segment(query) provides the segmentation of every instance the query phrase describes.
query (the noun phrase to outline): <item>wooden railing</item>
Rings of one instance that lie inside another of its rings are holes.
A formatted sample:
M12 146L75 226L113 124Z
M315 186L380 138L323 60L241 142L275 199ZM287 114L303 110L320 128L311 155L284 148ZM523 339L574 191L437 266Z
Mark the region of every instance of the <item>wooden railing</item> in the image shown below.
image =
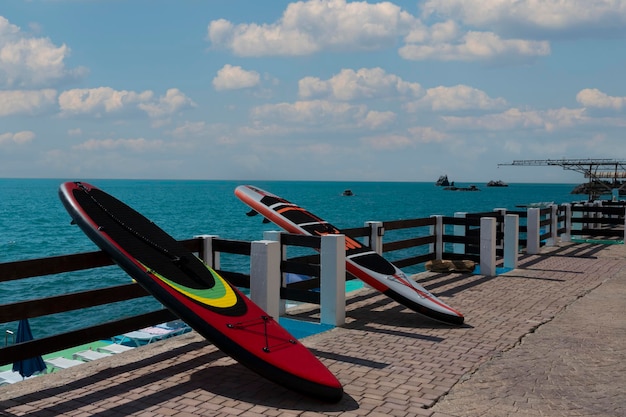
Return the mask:
M436 222L434 217L418 219L383 221L386 240L382 245L382 252L400 268L422 264L436 257L433 249L439 232L445 248L442 259L467 259L478 260L480 256L480 217L495 217L498 225L497 240L501 240L503 236L501 232L504 214L499 212L469 214L466 218L452 217L443 217L444 230L435 230ZM108 339L123 333L176 319L168 310L163 309L102 323L88 327L0 348L0 365L35 356L50 353L97 340ZM137 283L120 285L89 290L0 305L0 323L4 323L140 298L149 295ZM542 241L547 241L549 237L566 232L565 224L569 221L573 224L570 233L578 237L624 238L624 205L605 207L571 206L572 218L567 220L565 207L559 206L557 213L557 233L553 229L552 208L541 209ZM0 286L8 281L23 280L27 286L27 280L34 277L103 267L112 265L111 259L104 253L99 251L12 262L0 263ZM301 274L316 277L320 276L319 255L308 255L282 260L280 268L281 272ZM280 290L281 298L290 300L319 303L319 294L309 290L319 287L319 279L284 285ZM213 239L212 252L227 253L250 256L251 242L221 239ZM320 237L281 234L281 245L320 249ZM238 287L250 288L250 274L217 269L221 275ZM347 236L364 241L373 238L370 226L343 230ZM190 251L200 254L204 252L203 239L195 238L181 241ZM507 213L520 215L519 235L527 232L525 221L527 211L514 211ZM456 244L463 244L465 249L463 253L456 252L451 248ZM454 234L454 227L462 227L465 232L461 235ZM524 247L526 242L520 237L520 247ZM501 247L497 248L497 254L501 257Z
M613 239L621 237L623 240L624 234L624 230L618 226L624 226L624 206L614 206L616 205L606 206L573 205L572 208L572 237L580 238Z

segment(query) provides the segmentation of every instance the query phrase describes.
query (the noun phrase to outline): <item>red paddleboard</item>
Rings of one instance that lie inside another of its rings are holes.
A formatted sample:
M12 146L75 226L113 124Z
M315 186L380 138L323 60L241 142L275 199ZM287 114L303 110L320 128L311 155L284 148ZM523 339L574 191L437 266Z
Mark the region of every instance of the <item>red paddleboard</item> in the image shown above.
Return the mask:
M342 398L343 389L339 381L313 354L274 319L177 241L145 217L114 197L87 183L68 182L61 185L59 195L65 207L75 222L92 241L111 256L114 261L160 302L221 350L245 366L272 381L295 391L329 402L337 402Z

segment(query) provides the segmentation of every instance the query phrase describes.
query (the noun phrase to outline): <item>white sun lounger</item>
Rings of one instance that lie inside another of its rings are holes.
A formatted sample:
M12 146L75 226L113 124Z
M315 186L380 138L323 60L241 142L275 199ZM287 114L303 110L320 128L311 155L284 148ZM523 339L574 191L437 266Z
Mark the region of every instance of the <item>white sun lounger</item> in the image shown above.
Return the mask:
M101 352L113 354L121 353L130 350L134 349L134 347L130 346L122 345L117 343L113 343L108 345L96 348L100 352Z
M147 327L136 331L132 331L119 336L114 339L115 343L119 344L128 343L133 343L136 347L151 343L184 333L191 330L188 326L184 326L173 328L163 325L159 325L157 326Z
M53 372L57 369L66 369L78 365L85 363L85 362L78 360L69 359L61 357L46 359L44 361L50 368L49 372Z
M131 342L137 347L157 341L162 339L165 337L162 335L158 335L141 331L131 331L120 336L116 342L120 344Z
M111 356L110 354L92 350L86 350L78 352L77 352L73 354L73 358L87 362Z
M22 381L24 379L18 372L14 372L9 370L5 371L0 372L0 386L4 385L11 384Z

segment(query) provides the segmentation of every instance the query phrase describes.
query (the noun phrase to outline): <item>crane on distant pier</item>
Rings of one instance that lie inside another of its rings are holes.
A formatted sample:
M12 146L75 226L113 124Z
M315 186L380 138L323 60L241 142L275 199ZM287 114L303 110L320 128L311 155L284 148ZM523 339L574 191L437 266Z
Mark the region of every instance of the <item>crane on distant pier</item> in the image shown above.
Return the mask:
M606 159L547 159L543 160L515 160L511 163L505 164L498 164L498 166L560 166L564 169L579 172L589 179L589 199L592 200L595 196L593 190L592 184L596 184L607 189L610 193L614 188L620 191L626 188L626 181L622 181L626 178L626 160ZM608 184L602 179L612 179L612 184Z

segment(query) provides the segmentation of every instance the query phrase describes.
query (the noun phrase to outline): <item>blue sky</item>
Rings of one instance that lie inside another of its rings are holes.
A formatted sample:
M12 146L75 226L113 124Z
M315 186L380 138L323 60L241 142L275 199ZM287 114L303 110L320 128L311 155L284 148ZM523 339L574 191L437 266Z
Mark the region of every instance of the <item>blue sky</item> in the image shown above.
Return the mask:
M501 179L508 182L585 182L580 174L554 167L497 167L515 160L569 158L626 158L626 0L440 0L375 2L335 0L300 1L202 0L5 0L0 7L0 177L207 179L258 180L433 181L443 174L460 183Z

